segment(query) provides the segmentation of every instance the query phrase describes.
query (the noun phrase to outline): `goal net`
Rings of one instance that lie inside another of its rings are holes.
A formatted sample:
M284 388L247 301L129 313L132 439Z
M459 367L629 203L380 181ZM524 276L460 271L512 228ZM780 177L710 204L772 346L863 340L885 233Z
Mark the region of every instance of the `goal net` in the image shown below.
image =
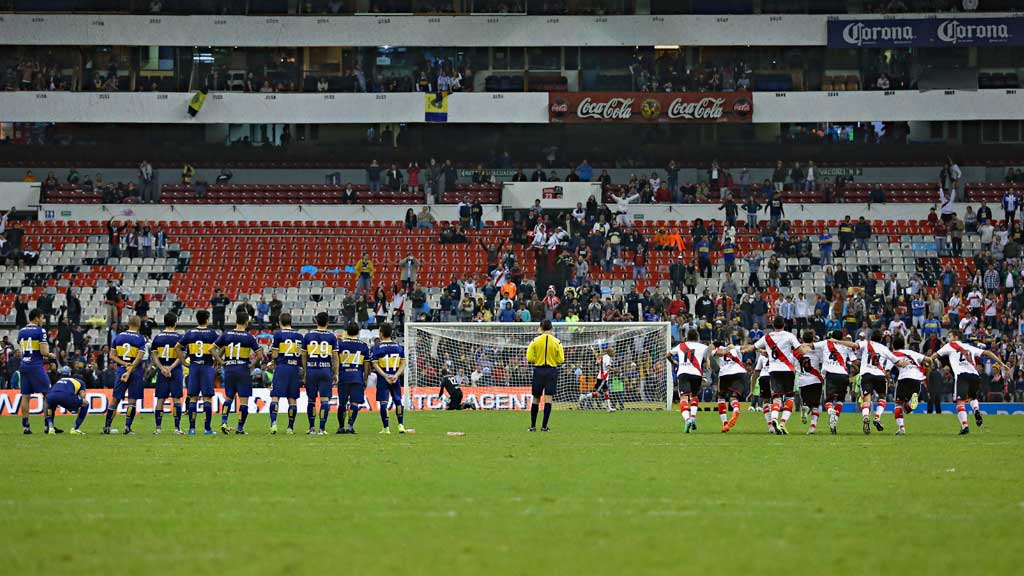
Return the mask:
M474 400L480 409L528 409L531 402L532 367L525 361L527 347L540 331L538 323L410 323L405 326L405 343L407 357L406 400L413 409L439 409L444 406L438 391L443 368L461 384L465 398ZM554 323L554 335L564 344L565 362L559 371L558 390L553 403L556 408L575 409L607 409L609 404L616 409L652 409L671 408L672 385L664 358L671 345L670 323L610 323ZM594 393L602 366L608 366L607 389Z

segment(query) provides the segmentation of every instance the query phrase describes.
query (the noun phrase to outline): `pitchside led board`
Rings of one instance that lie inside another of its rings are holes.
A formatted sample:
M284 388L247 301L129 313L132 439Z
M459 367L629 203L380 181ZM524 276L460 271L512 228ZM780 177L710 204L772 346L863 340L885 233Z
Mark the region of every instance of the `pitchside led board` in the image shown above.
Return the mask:
M874 19L836 20L828 22L828 47L833 48L955 47L988 46L1024 46L1024 17L986 18L957 17L951 18Z
M463 386L465 397L475 399L480 409L485 410L519 411L529 409L532 402L532 394L529 386ZM412 387L409 391L409 410L442 410L443 406L436 387ZM97 389L88 391L89 415L103 415L113 402L110 389ZM980 410L987 415L1024 415L1024 403L980 403ZM1 390L0 395L0 416L16 416L23 397L17 390ZM250 413L269 414L269 389L254 389L249 403ZM147 389L138 406L139 414L152 414L156 404L152 389ZM43 411L42 398L38 394L28 401L30 415L40 415ZM224 402L224 391L217 388L213 402L214 412L219 412ZM379 411L379 406L372 394L367 394L368 410ZM307 406L305 394L301 394L296 406L300 413L305 413ZM957 407L951 403L942 403L943 411L952 415ZM120 415L126 413L127 403L123 401L115 407ZM915 413L926 412L926 403L920 403ZM279 408L283 413L288 408L283 402ZM68 412L60 407L57 414L64 415ZM894 408L890 404L889 413ZM166 405L165 412L170 413Z

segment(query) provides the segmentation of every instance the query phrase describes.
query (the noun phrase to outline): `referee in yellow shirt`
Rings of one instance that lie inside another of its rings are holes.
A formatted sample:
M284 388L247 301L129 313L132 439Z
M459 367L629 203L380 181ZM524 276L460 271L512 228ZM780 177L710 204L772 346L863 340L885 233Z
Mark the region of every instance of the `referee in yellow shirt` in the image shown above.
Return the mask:
M557 385L559 368L564 362L564 352L561 342L552 334L552 321L544 319L540 324L541 334L532 341L527 350L527 361L534 366L532 390L533 400L531 407L531 423L530 432L536 431L536 424L540 402L542 398L547 397L544 402L544 414L542 432L549 432L548 423L552 408L552 402L557 391Z

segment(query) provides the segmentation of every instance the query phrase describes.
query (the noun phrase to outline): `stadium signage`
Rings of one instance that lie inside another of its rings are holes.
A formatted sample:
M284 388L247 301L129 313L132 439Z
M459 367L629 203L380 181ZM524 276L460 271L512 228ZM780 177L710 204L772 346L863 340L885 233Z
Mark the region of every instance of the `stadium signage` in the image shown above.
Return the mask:
M861 20L841 20L828 22L828 47L869 47L873 48L1014 45L1024 45L1024 18L1018 17L1002 18L921 18L890 20L867 19Z
M656 122L699 123L750 122L753 114L753 98L747 93L552 93L549 96L549 121L556 123L585 123L596 122L619 123L645 123Z
M863 22L856 22L848 24L842 29L842 37L845 43L851 45L862 46L866 43L871 44L882 42L890 42L896 45L910 45L915 38L913 26L895 25L891 22L883 21L878 23L867 24Z
M524 410L530 407L532 396L529 386L462 386L466 399L473 398L481 409L494 410ZM111 389L89 389L86 398L90 415L100 415L105 413L108 407L114 407L119 414L125 414L128 404L124 401L114 404ZM436 387L413 386L407 389L411 407L415 410L435 410L444 409ZM25 399L18 390L0 390L0 416L17 416L20 404ZM256 388L250 400L250 413L269 414L270 398L268 388ZM152 414L157 404L153 389L146 389L138 407L139 414ZM40 415L45 410L39 395L29 399L29 414ZM212 401L213 412L219 412L225 401L224 390L217 388ZM307 397L302 393L297 404L299 413L306 413ZM367 396L369 410L377 411L380 407L370 392ZM59 409L58 414L67 414L65 410Z

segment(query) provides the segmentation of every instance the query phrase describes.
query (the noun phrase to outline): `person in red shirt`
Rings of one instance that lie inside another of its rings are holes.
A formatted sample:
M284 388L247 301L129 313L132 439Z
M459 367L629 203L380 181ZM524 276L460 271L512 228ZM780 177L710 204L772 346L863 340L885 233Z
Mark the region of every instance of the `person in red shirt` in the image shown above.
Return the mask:
M682 295L680 292L676 292L673 297L669 305L668 312L670 318L674 319L680 315L688 312L688 302Z
M407 172L408 176L407 183L408 190L411 192L418 192L420 168L418 164L415 162L408 165Z

